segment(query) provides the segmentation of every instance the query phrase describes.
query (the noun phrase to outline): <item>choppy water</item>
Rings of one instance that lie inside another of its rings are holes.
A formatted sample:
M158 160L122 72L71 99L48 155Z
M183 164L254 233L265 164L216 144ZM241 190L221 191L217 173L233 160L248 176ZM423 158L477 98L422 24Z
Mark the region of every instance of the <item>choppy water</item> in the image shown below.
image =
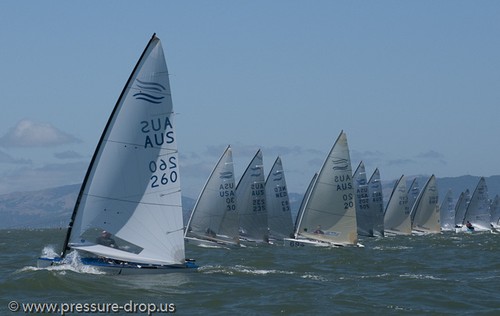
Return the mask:
M210 249L187 246L187 257L195 258L200 267L195 273L175 273L151 276L112 276L99 274L93 270L85 270L79 265L47 269L36 269L36 260L44 247L50 246L59 252L65 232L61 230L0 230L0 315L16 314L9 311L8 304L12 301L19 303L22 310L22 303L99 303L136 304L136 315L147 315L146 304L173 304L177 315L320 315L347 314L372 315L376 313L383 315L397 314L424 315L466 314L473 315L500 315L500 235L489 233L464 234L460 235L449 233L432 236L391 237L361 240L366 248L308 248L296 249L279 246L265 246L232 250Z

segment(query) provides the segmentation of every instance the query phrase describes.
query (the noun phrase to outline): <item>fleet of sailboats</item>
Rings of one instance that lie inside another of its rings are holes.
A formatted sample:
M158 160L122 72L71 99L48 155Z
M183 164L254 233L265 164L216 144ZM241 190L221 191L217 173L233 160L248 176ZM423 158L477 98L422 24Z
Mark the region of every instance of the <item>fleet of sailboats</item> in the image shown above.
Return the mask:
M179 163L174 115L167 67L160 39L153 35L132 72L108 120L87 171L72 214L60 256L43 256L38 259L39 267L66 263L70 254L76 254L82 264L92 266L110 273L127 274L191 271L198 267L193 260L185 257L185 243L206 247L231 249L242 247L246 244L277 244L297 248L308 246L323 247L362 246L358 242L358 236L365 237L438 233L445 231L467 232L497 230L500 226L500 196L490 200L485 179L481 177L471 197L468 189L462 192L455 203L450 189L440 202L436 178L433 174L421 188L415 176L407 191L407 179L403 174L396 182L385 206L379 168L375 170L368 181L363 160L353 174L346 133L342 130L318 172L314 174L306 191L294 222L282 161L278 155L266 179L264 174L263 155L259 148L236 185L231 145L227 146L211 172L197 199L186 226L183 225Z

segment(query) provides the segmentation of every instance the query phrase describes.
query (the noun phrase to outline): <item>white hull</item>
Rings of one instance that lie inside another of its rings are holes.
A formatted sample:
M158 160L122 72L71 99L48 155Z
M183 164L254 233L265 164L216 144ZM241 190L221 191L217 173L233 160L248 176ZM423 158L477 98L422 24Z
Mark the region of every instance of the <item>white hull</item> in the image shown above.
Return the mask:
M288 238L284 238L284 246L293 248L314 247L328 247L332 248L347 247L365 247L361 244L357 243L356 245L350 244L336 244L317 240L298 238L300 239Z
M230 243L219 240L212 240L200 239L192 237L185 237L185 240L187 244L189 244L201 247L208 248L221 248L225 249L238 248L244 247L243 245L234 243Z

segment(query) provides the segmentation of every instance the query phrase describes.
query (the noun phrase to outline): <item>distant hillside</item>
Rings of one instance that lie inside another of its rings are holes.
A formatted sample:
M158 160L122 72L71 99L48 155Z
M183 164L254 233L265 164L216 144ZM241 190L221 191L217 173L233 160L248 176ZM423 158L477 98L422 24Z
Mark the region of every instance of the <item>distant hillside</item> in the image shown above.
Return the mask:
M11 228L31 228L66 227L69 221L80 186L80 184L74 184L44 190L25 192L19 192L0 195L0 229ZM472 194L479 180L479 176L468 176L438 178L437 180L439 195L443 196L449 188L451 189L456 200L461 192L468 188ZM491 176L486 178L490 198L493 198L496 194L500 194L500 176ZM182 197L184 222L186 223L195 204L195 199L187 197ZM303 193L289 193L290 198L292 213L294 220L302 200ZM393 187L395 180L383 181L384 201L387 202ZM418 177L420 188L424 185L428 177ZM408 177L408 181L412 181L414 177Z

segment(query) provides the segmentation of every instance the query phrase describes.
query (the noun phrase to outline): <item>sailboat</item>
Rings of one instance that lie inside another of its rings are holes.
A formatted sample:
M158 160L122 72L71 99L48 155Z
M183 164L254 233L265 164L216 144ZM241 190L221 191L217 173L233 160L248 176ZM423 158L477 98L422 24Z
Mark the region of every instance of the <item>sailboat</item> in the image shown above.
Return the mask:
M235 183L233 160L231 147L229 145L225 150L212 171L199 196L189 219L185 233L185 238L186 242L200 246L221 248L236 247L240 247L238 225L238 216L236 208Z
M403 174L396 182L388 202L384 215L384 230L387 235L411 235L411 227L410 208L408 204L408 193L406 187L406 179Z
M154 34L148 43L125 86L109 118L90 163L77 198L60 257L40 257L38 261L39 267L64 263L70 254L77 252L82 264L96 267L106 272L120 274L176 272L192 270L198 266L192 261L185 259L185 253L177 141L168 73L163 50L159 38Z
M263 167L263 159L261 150L259 149L251 161L240 179L236 188L237 207L239 218L240 239L252 243L269 243L268 218L265 191L265 177Z
M300 213L294 234L294 238L284 238L284 244L292 247L317 246L329 247L344 246L361 246L357 241L357 229L355 205L355 193L352 178L352 168L346 134L342 131L335 142L320 170L317 177L313 178L312 185L309 194L306 194L303 209Z
M500 229L500 197L497 193L492 201L490 205L490 219L491 227L497 231Z
M452 190L450 188L445 195L441 203L440 208L440 213L441 231L454 231L455 219L455 210L453 202Z
M373 235L379 237L384 237L384 205L383 198L382 185L380 176L380 172L378 168L376 168L369 180L368 183L369 203L371 212L373 227Z
M465 219L465 215L468 205L470 202L470 193L469 189L466 189L465 191L461 193L459 197L455 206L455 229L456 231L460 231Z
M490 204L488 196L488 190L485 179L484 177L481 177L471 197L467 207L461 227L456 229L457 232L464 231L490 231L491 226L490 223ZM472 226L466 224L470 223Z
M293 234L293 224L289 198L285 176L283 169L281 158L277 157L266 180L265 186L266 194L266 200L268 216L269 237L271 241L276 240L281 240L286 237L289 237L292 232Z
M412 231L417 234L423 234L438 233L441 231L440 226L440 211L438 203L438 190L435 175L431 175L420 192L415 202L412 212L414 215L412 223Z
M363 236L367 236L371 237L374 236L373 229L373 221L372 210L370 209L369 196L368 190L369 190L367 182L366 171L363 161L361 161L355 171L353 175L353 182L356 194L356 199L355 203L357 227L358 235Z

